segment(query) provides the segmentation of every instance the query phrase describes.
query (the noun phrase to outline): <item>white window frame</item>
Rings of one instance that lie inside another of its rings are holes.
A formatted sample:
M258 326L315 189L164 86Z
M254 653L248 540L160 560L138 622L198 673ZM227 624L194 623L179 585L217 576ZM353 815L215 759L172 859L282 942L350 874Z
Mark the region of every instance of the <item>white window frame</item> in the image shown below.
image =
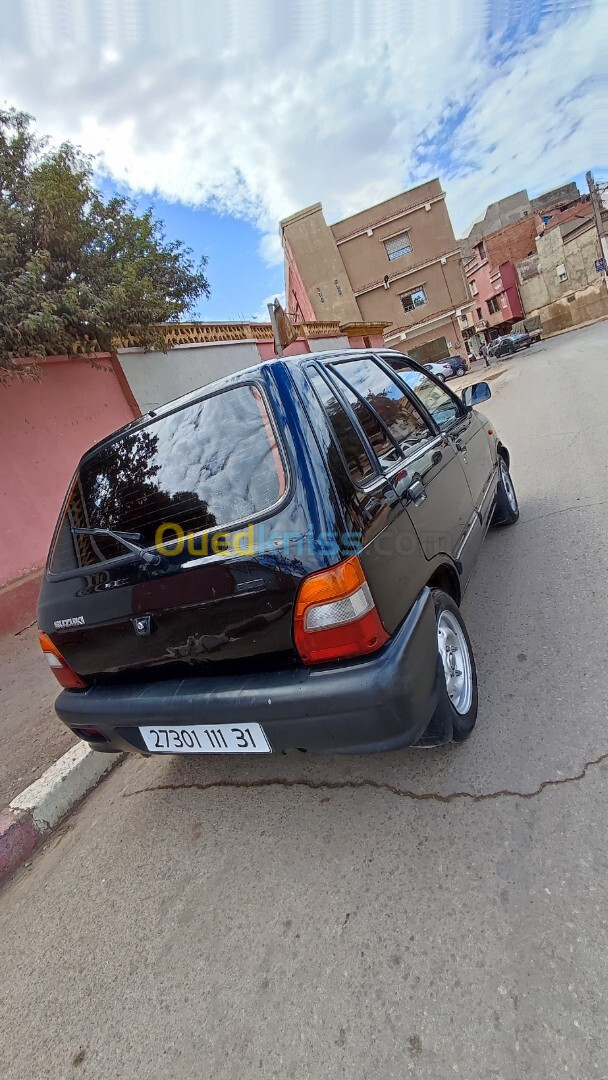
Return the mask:
M425 306L428 302L428 298L423 284L412 289L405 293L400 294L399 298L405 313L408 314L413 311L422 306ZM411 297L416 293L422 293L424 298L422 302L413 304L411 308L406 308L403 302L405 297Z
M479 291L475 281L470 281L469 286L470 292L472 297L476 297L477 296Z
M412 247L409 229L382 240L388 260L393 261L398 258L413 251ZM398 246L401 241L401 247Z

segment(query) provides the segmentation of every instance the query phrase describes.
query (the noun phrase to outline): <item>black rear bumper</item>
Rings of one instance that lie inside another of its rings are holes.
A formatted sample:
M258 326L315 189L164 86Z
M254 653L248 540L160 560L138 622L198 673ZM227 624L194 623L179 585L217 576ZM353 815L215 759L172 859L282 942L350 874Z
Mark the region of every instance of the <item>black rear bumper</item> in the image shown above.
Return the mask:
M170 727L209 723L261 724L274 751L301 748L320 753L360 753L385 751L415 744L429 725L437 706L437 654L435 610L429 589L424 589L399 629L379 653L361 660L286 671L235 676L195 678L122 686L99 686L83 692L63 691L56 702L57 715L71 730L91 725L105 736L106 741L90 743L98 750L148 753L139 733L139 724Z

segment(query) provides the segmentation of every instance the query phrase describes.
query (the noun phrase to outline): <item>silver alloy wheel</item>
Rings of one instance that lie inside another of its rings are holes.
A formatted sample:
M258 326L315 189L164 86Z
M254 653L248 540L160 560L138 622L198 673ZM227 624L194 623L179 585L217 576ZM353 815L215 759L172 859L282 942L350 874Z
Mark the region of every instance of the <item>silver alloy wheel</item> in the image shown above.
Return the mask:
M439 616L437 623L437 635L439 654L443 665L448 696L453 707L460 715L465 715L471 707L473 694L472 664L468 645L461 625L453 613L446 609Z
M518 508L517 499L507 466L502 457L500 460L500 471L501 479L506 496L512 511L517 514Z

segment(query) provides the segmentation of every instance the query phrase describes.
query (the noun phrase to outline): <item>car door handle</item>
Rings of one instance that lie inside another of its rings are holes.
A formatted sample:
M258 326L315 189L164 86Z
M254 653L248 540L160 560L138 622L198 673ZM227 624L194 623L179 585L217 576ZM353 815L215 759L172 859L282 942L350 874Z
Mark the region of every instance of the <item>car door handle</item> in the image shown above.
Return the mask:
M427 497L427 491L422 481L416 480L408 487L406 493L408 497L414 505L418 505L425 501Z

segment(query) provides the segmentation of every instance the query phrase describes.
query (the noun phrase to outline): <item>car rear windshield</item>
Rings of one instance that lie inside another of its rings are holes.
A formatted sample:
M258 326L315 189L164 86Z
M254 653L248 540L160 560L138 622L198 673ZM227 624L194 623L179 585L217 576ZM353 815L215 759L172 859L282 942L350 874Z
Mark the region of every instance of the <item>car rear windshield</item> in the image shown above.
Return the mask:
M84 462L74 483L50 562L50 571L61 573L128 554L123 545L111 537L78 535L72 531L80 527L132 533L137 545L147 548L154 545L158 526L171 522L192 533L225 528L260 516L281 500L286 484L283 458L265 402L259 390L251 384L241 384L158 418L133 432L127 432L102 447Z

